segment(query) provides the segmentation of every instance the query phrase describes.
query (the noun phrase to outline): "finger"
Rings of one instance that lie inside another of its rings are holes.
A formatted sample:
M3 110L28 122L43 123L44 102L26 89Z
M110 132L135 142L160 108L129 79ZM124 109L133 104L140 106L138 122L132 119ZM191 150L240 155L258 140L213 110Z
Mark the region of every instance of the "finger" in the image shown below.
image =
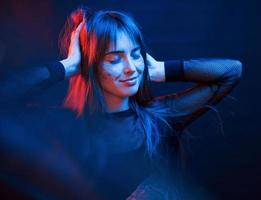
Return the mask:
M147 60L148 59L152 59L152 56L150 54L146 53Z
M152 61L152 57L147 53L146 52L147 61L149 65L151 65L153 60Z
M71 43L73 43L71 42L75 40L75 31L72 31L70 39Z
M84 19L78 26L75 31L76 34L79 34L85 22Z
M71 37L72 40L74 41L79 39L81 28L82 30L83 23L80 23L76 29L76 30L73 31Z
M157 62L150 54L146 53L147 59L147 61L151 64L155 63L156 62Z

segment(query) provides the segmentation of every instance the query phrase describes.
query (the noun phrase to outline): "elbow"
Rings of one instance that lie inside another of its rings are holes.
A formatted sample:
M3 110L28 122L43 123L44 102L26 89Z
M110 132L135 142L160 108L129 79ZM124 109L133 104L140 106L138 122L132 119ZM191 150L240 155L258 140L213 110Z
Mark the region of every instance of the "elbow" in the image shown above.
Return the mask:
M224 62L224 71L222 75L218 81L218 82L220 85L233 86L237 85L240 81L242 76L242 65L241 61L237 60L229 59L223 60Z
M236 71L235 69L236 73L235 72L236 75L235 76L239 79L241 79L242 75L242 73L243 65L241 61L237 60L235 62L236 67L235 65Z
M230 80L231 79L232 79L238 82L241 79L242 75L243 65L241 61L237 60L229 60L229 67L230 65L228 72L228 74L227 74Z
M240 80L242 76L243 65L241 61L237 60L232 60L233 63L231 69L232 67L231 71L231 75L235 78L233 79Z

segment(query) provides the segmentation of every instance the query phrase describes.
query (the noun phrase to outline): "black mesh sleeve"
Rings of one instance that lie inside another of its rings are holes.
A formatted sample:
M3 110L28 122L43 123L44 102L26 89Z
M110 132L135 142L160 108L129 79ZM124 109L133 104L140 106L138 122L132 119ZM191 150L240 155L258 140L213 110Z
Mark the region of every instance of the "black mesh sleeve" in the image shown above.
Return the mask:
M20 104L25 102L28 97L35 94L40 92L44 89L49 87L58 82L64 79L65 75L65 70L62 64L58 62L54 62L47 64L31 68L29 70L19 71L14 72L11 76L0 80L0 102L1 106L8 104Z
M165 78L166 82L179 81L185 81L184 76L184 64L183 60L167 60L169 61L164 61Z
M240 79L242 71L242 65L240 61L228 59L195 59L193 60L188 60L184 61L184 75L182 79L187 82L194 82L197 84L195 86L180 92L160 97L159 100L162 100L179 118L182 122L184 127L208 110L209 108L217 103L230 92L236 86ZM164 73L175 72L175 70L169 70ZM165 76L175 77L175 75L168 74Z

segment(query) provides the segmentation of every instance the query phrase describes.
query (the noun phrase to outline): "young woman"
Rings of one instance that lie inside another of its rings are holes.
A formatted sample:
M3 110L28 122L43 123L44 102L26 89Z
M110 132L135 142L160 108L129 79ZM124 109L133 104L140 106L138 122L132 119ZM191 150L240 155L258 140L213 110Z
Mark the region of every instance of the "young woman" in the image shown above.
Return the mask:
M42 197L96 199L177 199L181 198L175 178L178 173L172 164L175 140L179 133L190 123L208 110L210 106L215 105L235 87L241 76L242 66L239 61L227 59L202 59L171 61L157 61L147 54L140 30L134 20L128 15L121 12L111 11L105 11L91 12L86 9L78 9L70 15L61 38L61 46L68 58L63 60L34 68L30 71L21 73L2 82L0 87L1 103L7 104L25 101L26 97L67 78L69 82L69 90L65 100L65 106L76 113L75 119L65 120L59 116L54 118L48 111L48 117L52 125L61 124L59 128L48 129L46 135L41 135L41 139L26 133L24 141L31 139L29 145L18 145L6 130L16 132L1 124L1 136L4 142L2 149L7 152L11 149L20 149L19 155L12 151L16 157L28 157L27 161L19 159L23 166L28 166L34 162L42 164L34 168L34 177L23 176L29 186L35 189L26 189L38 197ZM155 98L149 93L149 84L152 81L158 82L177 81L195 82L197 85L182 92ZM15 84L19 84L19 91L13 91L9 88ZM42 149L34 147L36 143L42 145ZM10 163L6 162L6 166L10 167Z

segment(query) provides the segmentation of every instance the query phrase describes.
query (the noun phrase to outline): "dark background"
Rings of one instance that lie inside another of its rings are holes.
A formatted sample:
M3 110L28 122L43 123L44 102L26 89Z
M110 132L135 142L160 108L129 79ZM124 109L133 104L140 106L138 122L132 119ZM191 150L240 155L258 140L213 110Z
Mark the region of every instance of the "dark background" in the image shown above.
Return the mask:
M243 64L243 77L237 88L224 100L218 106L219 115L211 111L195 122L188 130L192 137L187 147L185 171L190 180L200 190L206 191L219 199L258 199L261 181L261 147L261 137L258 128L260 121L260 92L259 78L261 70L261 47L261 16L260 12L261 4L259 0L232 0L228 1L222 0L160 0L141 1L127 0L123 1L117 0L96 0L82 1L78 0L56 1L52 0L39 1L29 0L23 1L13 0L5 1L1 0L0 5L0 78L10 71L54 60L61 59L58 48L58 36L68 14L79 5L86 5L94 9L119 10L130 12L141 26L149 51L155 58L160 60L167 59L209 57L219 57L239 59ZM48 91L41 97L41 101L51 103L60 103L66 91L67 82L63 82ZM178 83L164 85L163 94L184 87Z

